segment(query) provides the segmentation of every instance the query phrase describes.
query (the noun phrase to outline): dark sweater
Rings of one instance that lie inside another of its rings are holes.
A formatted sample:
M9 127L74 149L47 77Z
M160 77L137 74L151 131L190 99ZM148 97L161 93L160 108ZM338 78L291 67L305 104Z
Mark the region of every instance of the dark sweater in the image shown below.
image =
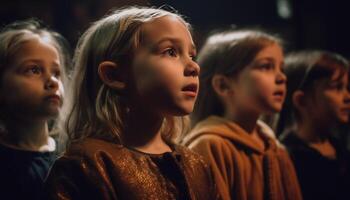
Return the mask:
M303 195L303 200L331 200L350 199L350 153L340 145L338 141L332 138L330 140L336 151L336 159L331 159L323 156L315 149L311 147L299 138L292 132L283 135L281 141L287 147L295 166Z
M53 163L57 154L53 152L40 152L28 151L16 149L0 144L0 199L5 200L9 199L10 200L24 199L27 200L37 200L41 194L44 180L46 177L49 169Z

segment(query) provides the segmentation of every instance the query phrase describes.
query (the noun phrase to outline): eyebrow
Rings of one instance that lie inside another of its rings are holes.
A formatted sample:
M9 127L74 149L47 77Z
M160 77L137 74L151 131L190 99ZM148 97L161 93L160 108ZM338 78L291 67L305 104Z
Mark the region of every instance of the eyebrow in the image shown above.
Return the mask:
M262 61L266 60L270 62L272 61L276 61L273 57L267 56L269 57L265 57L259 58L252 62L258 62L262 60ZM281 64L282 68L285 64L284 60L283 59L279 64Z
M31 59L26 59L19 63L19 66L25 65L24 64L29 62L38 63L42 64L43 62L39 59L35 59L29 58ZM60 67L60 66L59 62L51 62L51 64L50 62L51 66L56 67Z
M158 45L164 42L169 41L174 43L181 44L182 42L180 39L172 37L166 37L164 38L163 38L157 42L156 41L156 45ZM191 50L197 51L195 50L197 49L194 43L191 43Z

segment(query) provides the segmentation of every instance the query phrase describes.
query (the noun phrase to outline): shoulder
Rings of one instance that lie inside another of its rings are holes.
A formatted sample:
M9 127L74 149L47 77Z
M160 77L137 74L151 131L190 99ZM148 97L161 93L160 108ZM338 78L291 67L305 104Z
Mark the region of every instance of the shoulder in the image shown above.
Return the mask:
M64 168L64 169L68 168L81 169L85 168L94 169L98 169L100 164L110 161L114 159L117 154L121 157L126 156L125 154L128 153L123 146L107 141L105 141L100 139L88 138L83 139L83 140L71 143L66 150L63 155L58 158L54 164L54 168Z
M179 145L175 145L175 153L179 155L185 164L196 165L198 166L199 165L206 167L207 167L207 162L203 156L196 152L186 147Z
M231 143L229 139L225 137L223 137L217 134L213 134L209 132L205 132L207 133L203 133L197 137L189 144L188 145L190 148L194 146L208 145L213 146L219 146Z
M290 154L298 153L299 152L302 154L309 152L310 148L310 147L298 137L294 131L287 131L289 132L285 132L281 135L280 140L286 148Z
M188 145L189 148L195 150L195 151L206 152L210 152L214 153L216 152L221 154L225 152L230 151L229 152L236 148L236 147L229 138L223 137L219 135L213 134L207 133L209 134L203 134L192 141L192 143Z
M67 149L66 153L65 151L65 156L87 156L87 157L97 154L95 153L110 152L114 152L123 151L123 146L118 144L107 141L101 139L89 138L88 138L83 139L83 140L71 143Z
M233 143L227 138L218 135L212 134L204 134L195 139L188 147L192 150L198 153L204 157L210 164L220 162L226 162L233 161L233 157L237 156L239 154L238 152L239 147Z

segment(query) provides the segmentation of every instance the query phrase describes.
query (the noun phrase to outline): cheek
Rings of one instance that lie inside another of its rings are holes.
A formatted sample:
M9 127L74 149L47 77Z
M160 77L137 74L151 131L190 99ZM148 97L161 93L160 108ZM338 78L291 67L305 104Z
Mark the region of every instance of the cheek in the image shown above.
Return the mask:
M273 89L272 87L273 82L271 78L267 76L253 76L248 79L247 80L245 84L246 84L246 88L249 93L247 93L251 96L265 96L271 93Z
M338 112L339 109L342 103L342 100L340 96L335 94L331 95L333 94L327 95L327 93L324 97L324 103L323 107L328 108L331 112L335 113Z
M142 80L139 85L142 87L146 86L149 88L160 88L158 87L170 88L175 87L181 75L181 73L180 68L172 63L165 62L161 62L156 65L155 65L148 69L141 75L140 79Z
M338 109L336 101L332 95L326 93L320 92L318 92L318 94L314 96L313 100L309 102L309 113L313 113L314 116L320 120L318 121L325 121L323 120L330 121L334 121L337 117L337 109Z
M330 91L324 90L326 91L319 92L318 99L323 102L323 106L330 106L332 107L339 106L341 102L341 96L334 91Z
M6 81L6 82L3 86L1 92L3 96L4 94L4 99L6 99L9 101L13 101L17 98L28 98L29 93L30 95L31 86L25 83L23 83L19 81L14 80L12 81Z

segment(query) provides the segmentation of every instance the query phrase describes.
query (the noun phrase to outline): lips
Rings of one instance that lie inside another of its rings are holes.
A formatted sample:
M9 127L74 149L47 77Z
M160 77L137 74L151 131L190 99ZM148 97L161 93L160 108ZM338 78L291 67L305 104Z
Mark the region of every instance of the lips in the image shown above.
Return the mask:
M60 104L61 104L61 97L59 95L53 94L55 95L50 95L46 97L45 96L45 100L52 102L56 102Z
M183 87L181 91L185 93L187 95L193 97L195 97L197 94L198 85L196 84L188 84L190 85L185 85L187 86Z
M285 95L285 92L283 91L277 91L273 93L273 95L274 97L280 99L278 100L283 100Z

